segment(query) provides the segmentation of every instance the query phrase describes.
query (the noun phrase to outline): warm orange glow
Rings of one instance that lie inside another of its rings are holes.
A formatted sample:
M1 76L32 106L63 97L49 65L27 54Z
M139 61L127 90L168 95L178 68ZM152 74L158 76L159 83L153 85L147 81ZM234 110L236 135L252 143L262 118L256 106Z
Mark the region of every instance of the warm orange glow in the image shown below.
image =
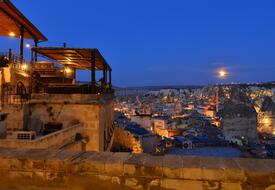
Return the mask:
M221 69L217 71L218 77L222 79L226 78L228 76L228 72L224 69Z
M13 32L10 32L9 35L11 37L15 37L17 35Z
M271 121L270 120L269 118L265 117L264 119L263 117L262 123L263 123L267 125L269 125Z
M64 70L66 74L71 74L72 73L72 69L68 67L67 66Z
M26 48L30 48L32 46L28 43L24 46L26 46Z
M28 65L27 64L23 64L21 67L22 70L27 70L28 69Z
M220 77L225 77L226 73L225 71L221 70L219 73Z

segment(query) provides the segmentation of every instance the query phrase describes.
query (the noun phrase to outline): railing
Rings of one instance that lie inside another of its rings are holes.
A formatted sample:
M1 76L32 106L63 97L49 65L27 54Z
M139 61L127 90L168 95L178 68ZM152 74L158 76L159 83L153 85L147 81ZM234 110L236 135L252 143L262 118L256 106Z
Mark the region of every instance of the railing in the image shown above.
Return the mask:
M89 85L68 85L70 86L64 85L58 85L54 86L50 86L46 87L46 93L50 93L65 94L79 94L104 94L113 93L113 91L112 89L107 87L107 88L97 86Z
M28 69L29 62L28 62L23 59L22 59L17 55L10 53L12 52L7 53L3 52L0 52L0 57L4 57L8 62L7 63L5 62L6 63L1 63L1 67L6 67L10 66L11 68L12 69L23 72L27 74L31 73L29 71L29 67Z
M107 85L103 86L98 85L86 84L65 84L67 83L61 84L51 84L41 83L39 84L38 84L32 89L36 89L32 92L39 93L59 94L110 94L114 93L114 91L111 87Z
M2 100L2 105L6 105L4 104L11 105L22 105L27 102L30 98L30 96L28 92L29 91L26 87L22 86L14 86L5 84L4 86L3 84Z
M0 52L0 55L5 56L7 58L8 58L10 64L16 64L14 65L18 64L23 63L29 63L25 60L20 58L20 56L15 54L11 52Z

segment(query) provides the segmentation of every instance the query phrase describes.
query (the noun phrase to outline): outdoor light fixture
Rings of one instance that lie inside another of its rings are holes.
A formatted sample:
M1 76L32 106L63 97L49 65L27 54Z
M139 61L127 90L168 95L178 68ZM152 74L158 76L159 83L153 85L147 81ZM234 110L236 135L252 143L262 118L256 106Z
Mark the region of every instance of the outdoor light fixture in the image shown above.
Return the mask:
M15 37L16 36L14 32L10 32L9 35L11 37Z
M26 46L26 48L30 48L32 46L28 43L24 46Z
M65 66L64 71L66 74L71 74L72 73L72 69L68 67L66 67Z
M27 64L23 64L21 67L22 70L27 70L28 69L28 65Z

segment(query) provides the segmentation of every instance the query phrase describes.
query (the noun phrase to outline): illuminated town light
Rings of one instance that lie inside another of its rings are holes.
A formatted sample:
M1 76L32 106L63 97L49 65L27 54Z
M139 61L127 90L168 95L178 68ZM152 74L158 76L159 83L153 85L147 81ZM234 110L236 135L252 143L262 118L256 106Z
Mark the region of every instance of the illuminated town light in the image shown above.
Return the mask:
M268 125L269 125L271 121L270 120L268 117L264 117L266 118L263 118L262 123Z
M16 36L14 32L10 32L9 35L11 37L15 37Z

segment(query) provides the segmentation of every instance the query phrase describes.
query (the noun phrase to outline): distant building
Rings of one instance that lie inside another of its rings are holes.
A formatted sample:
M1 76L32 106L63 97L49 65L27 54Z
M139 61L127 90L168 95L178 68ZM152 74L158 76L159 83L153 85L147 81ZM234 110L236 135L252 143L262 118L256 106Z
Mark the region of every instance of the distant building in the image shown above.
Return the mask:
M20 52L17 56L11 48L6 52L0 52L0 86L1 118L0 135L3 139L0 140L0 147L8 148L51 149L59 149L104 151L109 150L113 138L114 120L113 107L114 93L111 82L112 70L110 66L99 51L95 48L68 48L64 43L64 47L38 47L39 42L47 41L46 37L8 0L0 1L0 36L20 38ZM77 70L90 70L91 74L91 81L85 83L76 80L76 74ZM34 47L31 50L31 60L24 60L24 39L33 40Z
M159 135L159 136L168 137L166 138L171 137L177 135L181 135L181 131L176 129L173 124L174 124L172 119L169 117L167 117L163 116L165 117L160 117L154 118L154 129L155 133Z

